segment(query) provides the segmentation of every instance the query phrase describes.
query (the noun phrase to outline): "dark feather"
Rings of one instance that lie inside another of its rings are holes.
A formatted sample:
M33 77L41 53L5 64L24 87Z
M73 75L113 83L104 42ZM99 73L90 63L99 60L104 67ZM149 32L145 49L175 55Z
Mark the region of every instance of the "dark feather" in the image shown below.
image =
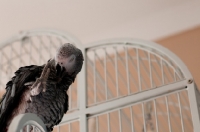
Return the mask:
M32 101L25 102L23 102L27 104L27 108L25 109L25 113L34 113L38 115L43 121L46 125L49 132L52 130L54 125L58 124L62 119L63 115L67 112L68 108L68 96L66 92L73 81L75 77L72 77L66 74L61 73L63 74L57 72L64 72L60 70L56 70L56 67L52 65L51 67L50 65L50 74L46 84L47 88L45 92L42 92L35 96L31 97ZM36 78L40 77L42 71L45 65L41 66L32 65L30 66L22 67L18 69L15 73L15 76L7 83L6 88L6 92L3 97L0 103L1 104L0 109L0 130L4 130L6 125L7 126L8 126L10 122L8 121L12 120L13 116L17 116L14 113L14 112L24 100L22 100L23 96L29 92L30 92L30 90L26 85L25 87L25 83L29 82L36 81ZM12 90L14 84L15 86L14 95L12 98L11 94ZM3 101L5 101L5 107L3 110L2 107ZM58 76L62 74L62 77Z

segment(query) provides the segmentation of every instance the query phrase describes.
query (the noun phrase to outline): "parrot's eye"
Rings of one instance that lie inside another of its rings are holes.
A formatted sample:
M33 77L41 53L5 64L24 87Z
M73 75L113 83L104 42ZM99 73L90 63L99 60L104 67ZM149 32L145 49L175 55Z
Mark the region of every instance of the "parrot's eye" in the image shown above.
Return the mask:
M64 63L61 62L60 64L62 65Z

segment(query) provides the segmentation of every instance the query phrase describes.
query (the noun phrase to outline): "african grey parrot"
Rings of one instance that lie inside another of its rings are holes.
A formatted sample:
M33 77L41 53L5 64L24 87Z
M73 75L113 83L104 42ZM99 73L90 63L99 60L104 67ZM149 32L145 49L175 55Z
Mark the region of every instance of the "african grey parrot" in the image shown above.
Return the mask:
M68 98L67 91L69 87L75 79L77 74L81 71L84 59L81 50L77 48L73 45L68 43L61 46L57 51L55 58L49 60L45 66L45 64L41 66L33 65L21 67L15 72L15 76L6 84L6 92L3 97L0 103L0 132L4 131L6 132L13 118L19 114L28 113L33 113L39 116L43 121L46 126L47 131L52 131L54 126L55 125L59 124L64 114L68 109Z

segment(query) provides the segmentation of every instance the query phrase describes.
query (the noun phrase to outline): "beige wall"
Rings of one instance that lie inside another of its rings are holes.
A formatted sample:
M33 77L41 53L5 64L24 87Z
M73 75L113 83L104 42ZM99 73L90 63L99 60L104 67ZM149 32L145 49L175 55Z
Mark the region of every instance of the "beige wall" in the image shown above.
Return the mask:
M128 37L140 38L146 40L156 40L156 39L189 29L200 24L200 19L199 15L200 9L200 1L196 0L167 0L163 1L155 0L144 1L134 0L101 0L97 1L91 0L83 1L61 0L57 1L41 0L20 0L12 2L6 1L1 2L0 7L0 43L13 35L16 35L20 31L24 31L37 28L42 28L55 29L67 31L80 39L82 43L87 44L87 43L109 38Z
M195 80L196 83L199 88L200 88L200 69L199 71L200 65L200 26L190 30L174 35L158 40L156 42L167 48L176 54L186 65L190 71Z

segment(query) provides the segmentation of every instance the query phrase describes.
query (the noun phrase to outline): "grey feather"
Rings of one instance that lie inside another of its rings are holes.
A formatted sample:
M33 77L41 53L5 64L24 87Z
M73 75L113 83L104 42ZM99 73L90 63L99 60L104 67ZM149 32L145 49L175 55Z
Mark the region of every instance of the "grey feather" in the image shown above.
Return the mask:
M11 96L12 97L14 97L16 88L16 84L14 83L12 87Z

